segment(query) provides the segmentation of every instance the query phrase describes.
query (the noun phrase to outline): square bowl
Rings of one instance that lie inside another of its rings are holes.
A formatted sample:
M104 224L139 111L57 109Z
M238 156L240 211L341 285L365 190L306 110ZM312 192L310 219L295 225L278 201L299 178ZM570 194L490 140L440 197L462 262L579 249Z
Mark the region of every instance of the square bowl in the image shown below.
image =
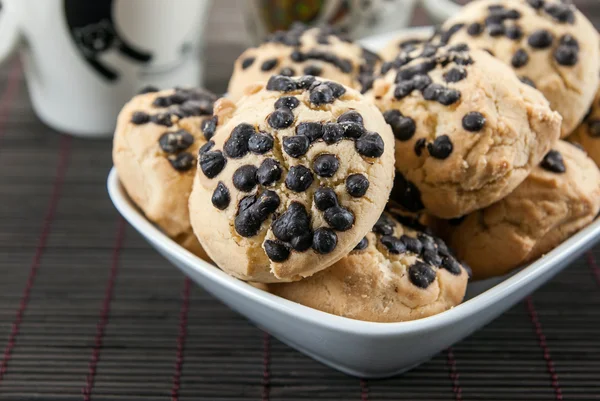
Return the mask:
M108 178L108 191L115 206L125 219L159 252L198 284L221 301L288 345L333 368L354 376L369 378L389 377L410 369L426 361L441 351L481 328L545 283L600 239L600 219L596 221L535 262L506 276L469 283L465 300L462 304L440 314L414 321L394 323L378 323L361 321L333 315L292 302L261 290L228 275L215 266L199 258L173 241L150 222L131 201L120 184L116 170L113 168ZM433 27L419 27L373 36L360 41L362 45L374 51L381 49L392 39L402 37L425 37L433 32Z
M559 272L600 238L600 219L566 241L551 252L517 272L507 276L469 284L465 302L443 313L414 321L395 323L378 323L361 321L333 315L292 302L261 290L228 275L215 266L199 258L172 240L146 219L128 197L120 182L114 167L109 174L107 186L112 201L119 212L155 249L198 284L221 301L288 345L333 368L354 376L369 378L378 378L396 375L421 363L482 327L539 287Z

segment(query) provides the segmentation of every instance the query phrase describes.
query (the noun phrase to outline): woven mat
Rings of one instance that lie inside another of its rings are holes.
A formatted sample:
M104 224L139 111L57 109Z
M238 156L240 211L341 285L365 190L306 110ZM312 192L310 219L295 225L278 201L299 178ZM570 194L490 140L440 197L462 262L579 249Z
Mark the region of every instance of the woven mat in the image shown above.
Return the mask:
M108 199L104 184L111 165L111 142L83 140L61 135L44 126L33 114L25 89L20 62L14 60L0 70L0 353L0 400L362 400L600 400L600 246L591 251L534 294L482 330L405 375L387 380L359 380L329 369L272 338L198 288L146 244L142 238L121 219Z

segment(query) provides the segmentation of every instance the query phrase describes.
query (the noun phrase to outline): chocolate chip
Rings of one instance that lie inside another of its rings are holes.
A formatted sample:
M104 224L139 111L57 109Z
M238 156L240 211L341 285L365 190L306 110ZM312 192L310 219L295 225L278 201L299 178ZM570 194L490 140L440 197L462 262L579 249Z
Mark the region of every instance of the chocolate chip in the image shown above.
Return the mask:
M483 31L483 26L479 23L473 23L469 25L467 29L467 33L471 36L479 36Z
M417 156L421 156L423 150L426 146L426 139L424 138L419 138L415 143L414 147L414 151Z
M405 80L409 80L418 75L424 75L428 73L436 68L437 64L436 60L427 60L421 63L414 65L409 66L399 70L396 78L397 82Z
M536 49L543 49L547 48L551 46L553 41L553 37L551 33L546 30L537 30L529 36L528 40L528 44L532 47Z
M291 78L279 75L276 75L271 77L267 83L266 88L268 90L273 91L288 92L293 91L297 89L297 85Z
M448 135L443 135L436 138L433 143L428 144L427 147L429 152L432 157L443 160L450 156L453 150L453 146L451 141Z
M408 272L411 283L420 288L424 289L428 288L430 284L432 284L436 277L436 273L434 269L428 265L420 261L416 261L413 265L409 267Z
M591 120L587 122L589 133L590 136L595 137L600 137L600 120Z
M563 45L559 45L554 52L554 58L560 65L565 66L573 66L577 64L579 57L579 52L577 48Z
M543 0L527 0L527 2L532 8L537 9L541 9L544 5L545 1Z
M214 141L210 140L208 142L203 145L199 148L199 155L200 155L210 150L214 147L215 144Z
M287 108L280 108L282 109L277 109L270 114L268 118L268 122L271 127L275 129L284 129L292 125L294 121L294 116L291 110Z
M130 121L135 125L139 125L147 123L150 121L150 115L144 112L138 111L137 111L133 113Z
M337 237L336 233L332 230L328 228L319 228L314 232L312 244L312 247L317 253L322 254L327 254L332 252L336 248L337 244Z
M338 117L337 121L338 123L349 122L357 123L358 124L363 125L364 123L362 115L358 112L354 110L349 110L344 113Z
M285 96L280 98L276 101L274 105L275 109L277 109L286 108L291 110L299 106L300 102L296 97L292 96Z
M209 119L205 119L201 124L201 130L203 133L206 140L209 140L214 136L218 122L218 118L217 116L213 116L213 117Z
M174 132L167 132L161 135L159 139L159 145L164 152L169 153L176 153L185 150L191 146L194 141L194 137L190 133L182 129Z
M279 71L279 75L286 76L290 77L295 75L295 71L291 68L289 67L284 67Z
M167 157L172 167L178 171L186 171L190 170L194 166L196 162L196 158L191 154L187 152L182 152L175 155L170 155Z
M448 88L445 88L438 96L438 97L437 101L443 105L448 106L453 104L459 101L461 97L461 93L457 90Z
M332 177L337 171L339 167L339 160L334 155L328 154L321 154L314 159L313 165L313 169L318 176L325 177Z
M557 21L561 23L566 23L573 24L575 21L575 15L573 11L570 6L571 5L565 4L547 4L544 9L546 13L550 15Z
M445 89L443 85L435 83L432 83L432 84L426 87L423 91L423 95L424 99L430 101L434 101L438 99L441 94Z
M391 195L391 198L407 210L411 212L418 212L424 208L419 190L415 185L415 184L406 179L400 172L396 172L394 180L394 184Z
M302 165L297 165L290 168L286 177L285 182L287 188L295 192L304 192L309 188L312 183L314 179L311 171L306 167Z
M453 83L458 82L466 78L467 76L467 72L465 68L463 67L453 67L445 73L443 75L444 80L449 83Z
M337 195L333 189L326 187L320 187L315 191L314 198L314 202L318 210L324 211L330 208L338 205Z
M406 247L404 243L398 238L391 235L385 235L381 237L380 241L387 249L390 253L395 254L400 254L406 252Z
M355 247L353 250L356 251L361 251L367 248L369 243L367 237L364 237Z
M411 139L414 135L416 131L416 125L413 119L409 117L402 116L399 110L389 110L383 113L385 120L391 127L395 138L401 141L407 141Z
M451 256L452 254L449 249L445 243L442 239L438 237L434 237L434 240L436 244L437 248L437 252L442 256ZM436 263L430 263L435 266L439 266L440 263L441 265L441 261Z
M172 115L169 113L164 112L166 113L161 113L154 115L150 116L150 121L154 123L154 124L161 125L168 127L173 126Z
M274 58L273 59L269 59L263 62L261 66L261 70L264 71L269 71L273 69L277 66L278 62L278 59Z
M327 123L322 126L322 133L323 131L322 137L325 142L330 145L338 142L342 140L344 136L344 129L340 124L336 123Z
M248 143L248 147L249 151L255 154L263 154L273 149L274 140L270 133L263 132L259 132L254 134L249 138Z
M140 95L150 93L158 92L159 90L158 88L152 85L148 85L143 87L138 91L139 96Z
M321 123L317 122L302 122L297 125L296 130L296 135L302 135L308 137L311 142L313 142L323 137L323 127Z
M414 89L422 91L424 89L432 83L432 79L427 75L418 75L414 77L413 77L411 81L414 87Z
M257 234L262 224L270 215L276 211L280 204L280 199L276 192L265 190L258 198L254 195L243 198L238 205L238 213L234 221L235 228L239 235L246 238L251 237Z
M377 133L366 133L355 141L355 148L357 152L361 155L365 157L377 158L383 155L385 146L382 137Z
M524 76L519 77L519 78L521 82L534 88L536 88L536 86L534 82L529 78L525 76Z
M405 235L401 235L400 240L405 244L407 251L411 252L415 254L420 255L422 251L423 247L423 246L420 240L416 238Z
M290 256L290 249L284 244L279 241L267 240L264 243L265 252L271 261L279 263L286 261Z
M253 125L245 123L241 123L233 129L230 136L224 144L224 151L227 156L233 158L242 158L249 152L249 141L256 131Z
M387 214L383 213L379 217L372 230L374 232L383 235L392 235L394 231L396 224Z
M505 26L502 24L491 24L487 26L488 34L493 37L496 37L501 36L505 34Z
M575 48L579 50L580 47L578 42L576 38L569 34L564 34L560 39L559 43L562 45Z
M347 231L353 226L354 222L354 216L352 212L345 208L340 206L334 206L325 210L324 214L324 218L328 225L337 231Z
M345 183L346 189L347 191L352 197L359 198L365 195L368 189L370 184L368 178L361 174L353 174L348 176Z
M515 53L512 58L511 63L514 68L520 68L526 65L527 64L529 60L529 56L527 52L523 49L518 49Z
M443 257L441 267L445 269L449 272L454 275L460 275L462 271L461 266L452 256Z
M219 210L223 210L227 208L230 202L230 194L228 189L223 182L219 182L216 188L213 193L211 200L213 205Z
M171 98L168 96L158 96L160 97L156 97L152 103L152 106L155 107L160 108L164 108L168 107L172 105Z
M213 178L221 172L225 166L226 162L225 158L220 150L210 151L204 152L200 154L200 166L205 176L209 178Z
M282 170L280 164L273 159L269 158L263 161L257 171L256 176L258 183L264 186L269 186L275 183L280 179L282 174Z
M334 98L338 98L345 94L346 90L342 85L335 82L329 81L323 83L328 86L332 91Z
M293 136L288 136L283 138L283 148L286 153L291 157L298 158L306 154L309 148L310 144L310 140L306 136L298 135Z
M302 251L308 249L313 239L309 237L308 246L306 246L306 241L300 241L307 236L311 237L310 217L307 212L305 206L298 202L292 202L284 213L279 216L272 224L271 228L273 233L276 238L284 242L292 242L296 237L298 240L294 241L299 249L295 249Z
M298 89L308 89L316 80L315 76L305 75L298 79L296 83Z
M439 255L437 250L436 250L427 249L423 251L422 256L423 260L428 264L434 266L440 266L442 262L442 257Z
M255 57L248 57L244 59L243 59L241 63L241 66L244 70L248 68L254 63L255 59Z
M508 38L512 40L520 40L523 36L524 35L523 31L520 26L516 25L514 25L506 28L506 33L505 33Z
M481 131L484 127L486 123L486 118L481 113L477 112L469 112L463 117L462 121L462 125L465 130L472 132L476 132Z
M303 52L302 52L298 50L294 50L290 55L290 57L293 61L298 62L302 62L306 60L306 57Z
M316 105L319 105L331 103L335 100L332 89L328 86L324 84L320 84L310 92L309 98L310 102Z
M400 100L409 95L410 95L415 88L414 82L411 80L404 80L406 81L402 81L397 84L394 90L394 98L398 100Z
M459 23L460 24L456 24L451 27L446 31L441 34L440 41L443 44L447 44L450 40L453 35L457 32L464 27L465 24Z
M314 65L309 65L304 68L303 73L307 75L317 76L321 75L322 71L322 69L320 66Z
M235 170L233 177L233 183L236 188L241 191L246 192L250 192L257 184L257 168L252 165L244 165Z
M507 19L516 20L521 18L522 16L521 12L516 9L508 9L510 10L506 10L503 14L504 18Z
M551 172L558 173L565 173L566 169L562 155L558 151L554 150L550 150L545 156L540 164L542 168Z

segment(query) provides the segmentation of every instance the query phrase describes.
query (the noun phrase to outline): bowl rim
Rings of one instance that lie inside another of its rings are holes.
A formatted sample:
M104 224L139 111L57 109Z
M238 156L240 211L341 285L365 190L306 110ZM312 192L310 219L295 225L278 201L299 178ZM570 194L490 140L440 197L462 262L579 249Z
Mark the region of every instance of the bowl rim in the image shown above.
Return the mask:
M600 236L600 219L595 221L550 252L520 271L480 294L450 309L435 315L411 321L387 323L363 321L335 315L305 306L285 299L257 288L245 282L228 275L217 267L199 258L172 240L147 219L131 201L120 183L116 169L114 166L108 175L107 184L108 193L114 205L121 215L139 232L150 241L152 245L157 244L164 251L200 274L264 306L275 309L279 312L310 324L331 330L369 336L393 336L411 334L418 334L450 325L481 312L496 303L501 301L506 295L524 288L546 273L550 272L571 256L584 248Z

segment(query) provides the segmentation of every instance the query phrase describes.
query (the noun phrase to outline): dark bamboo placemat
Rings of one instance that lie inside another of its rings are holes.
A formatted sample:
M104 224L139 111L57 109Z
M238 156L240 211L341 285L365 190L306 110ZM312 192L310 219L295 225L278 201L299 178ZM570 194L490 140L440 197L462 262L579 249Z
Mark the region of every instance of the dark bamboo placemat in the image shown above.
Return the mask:
M25 89L20 62L15 59L0 70L0 400L269 400L273 401L312 400L600 400L600 246L593 249L535 294L474 335L403 376L386 380L359 380L334 371L289 348L258 329L193 284L154 251L117 214L106 195L105 180L111 164L110 141L92 141L62 136L43 125L34 115Z

